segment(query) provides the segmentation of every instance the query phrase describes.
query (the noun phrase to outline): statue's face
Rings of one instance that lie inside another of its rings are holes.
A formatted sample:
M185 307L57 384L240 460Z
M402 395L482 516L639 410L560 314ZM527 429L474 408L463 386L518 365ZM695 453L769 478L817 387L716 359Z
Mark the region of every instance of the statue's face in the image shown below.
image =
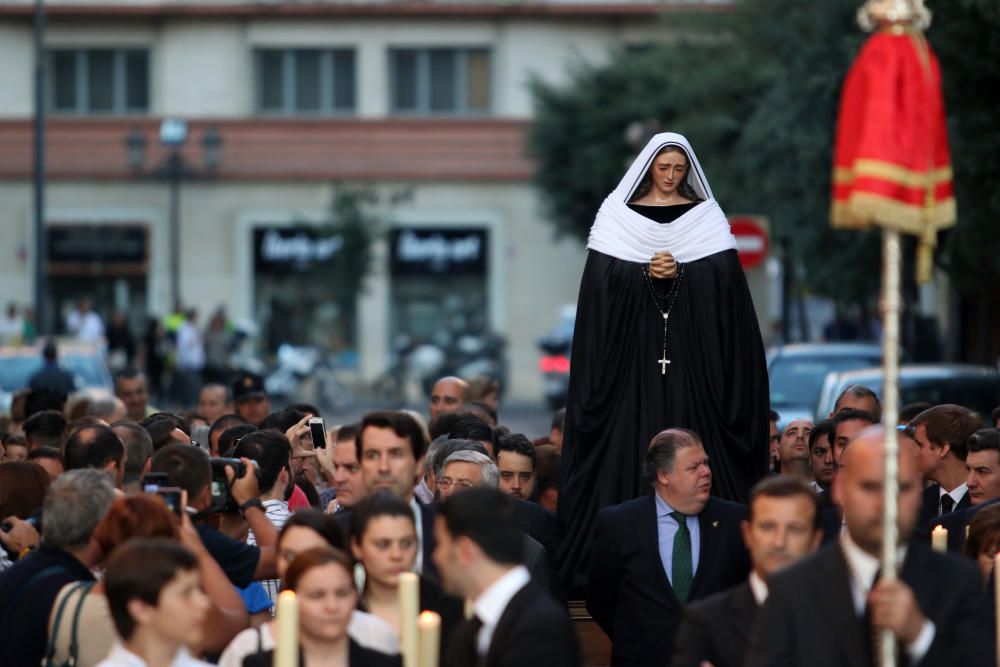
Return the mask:
M674 195L686 176L688 169L687 159L683 153L678 151L664 151L658 155L650 169L654 190L657 196L665 199Z
M911 0L868 0L865 7L872 20L877 23L894 23L911 21L915 15L914 9Z

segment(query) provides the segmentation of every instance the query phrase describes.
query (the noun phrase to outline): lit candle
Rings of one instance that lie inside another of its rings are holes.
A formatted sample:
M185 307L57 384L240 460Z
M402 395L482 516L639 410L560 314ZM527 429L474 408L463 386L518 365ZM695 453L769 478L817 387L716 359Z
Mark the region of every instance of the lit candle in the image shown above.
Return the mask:
M425 611L420 614L417 622L419 639L419 654L418 667L438 667L440 644L441 618L436 612Z
M274 667L299 667L299 609L296 596L293 591L287 590L280 593L276 609L277 641L274 656Z
M935 551L940 552L946 552L948 548L948 531L942 526L936 526L932 531L932 546Z
M418 651L417 619L419 612L419 579L416 574L408 572L400 574L398 582L398 588L400 612L401 642L401 647L404 667L417 667Z

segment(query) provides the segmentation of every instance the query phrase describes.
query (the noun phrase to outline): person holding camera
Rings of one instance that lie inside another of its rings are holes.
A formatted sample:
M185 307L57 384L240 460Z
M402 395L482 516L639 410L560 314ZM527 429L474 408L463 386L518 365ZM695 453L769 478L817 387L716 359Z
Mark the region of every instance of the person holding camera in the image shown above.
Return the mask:
M250 459L256 463L256 474L260 489L259 500L267 518L279 531L291 514L288 501L295 486L295 481L291 465L292 448L287 438L276 431L260 430L251 433L241 438L233 453L234 457ZM270 600L275 603L280 592L280 582L275 578L262 582ZM257 535L251 526L247 536L247 545L257 545Z
M162 448L153 457L151 472L167 474L168 485L187 490L189 511L195 513L196 529L206 549L212 555L235 586L243 589L256 580L276 577L277 543L278 531L266 515L260 497L259 485L255 464L250 459L242 459L242 475L230 465L226 466L227 481L213 480L212 464L207 453L198 447L174 444ZM226 534L213 525L213 518L226 508L226 496L218 486L226 484L234 505L255 535L256 545L249 545ZM221 495L222 503L217 502Z

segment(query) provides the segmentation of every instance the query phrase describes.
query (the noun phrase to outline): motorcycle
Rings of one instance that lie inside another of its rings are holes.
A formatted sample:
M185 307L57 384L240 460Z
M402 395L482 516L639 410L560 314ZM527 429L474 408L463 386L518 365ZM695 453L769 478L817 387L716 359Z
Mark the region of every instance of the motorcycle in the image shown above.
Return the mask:
M576 306L568 305L561 309L560 318L553 330L539 339L538 345L543 354L540 358L538 367L543 376L544 393L547 404L552 411L562 408L566 404L571 363L570 359L576 312Z
M310 402L335 411L347 410L354 405L354 393L349 387L338 379L333 366L320 349L309 346L295 346L288 344L280 344L277 353L277 366L264 380L265 388L270 396L292 402Z

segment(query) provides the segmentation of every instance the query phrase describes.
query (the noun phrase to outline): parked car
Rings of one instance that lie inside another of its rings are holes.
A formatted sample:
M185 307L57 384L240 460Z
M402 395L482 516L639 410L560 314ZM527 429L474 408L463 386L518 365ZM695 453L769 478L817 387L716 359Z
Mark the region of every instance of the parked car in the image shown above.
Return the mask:
M915 364L901 366L899 382L900 388L899 406L924 401L934 404L952 403L976 410L987 420L992 410L1000 404L1000 375L995 367L957 364ZM858 384L870 388L881 398L883 394L883 370L879 367L839 373L831 373L825 378L815 415L817 419L825 418L833 409L836 399L847 386Z
M550 409L554 411L565 406L567 397L570 367L570 356L575 325L576 305L570 304L561 307L559 319L554 328L537 341L539 348L543 353L539 360L538 367L543 376L545 398Z
M59 346L59 365L73 375L77 390L95 388L113 391L113 381L103 349L98 346L69 341L60 341ZM14 392L27 388L32 375L41 368L43 363L41 346L0 347L0 412L8 412Z
M812 419L816 411L824 381L829 373L872 367L881 363L881 346L876 344L854 343L823 343L819 344L789 344L771 350L768 356L768 367L771 408L779 413L780 419L779 428L796 419Z

